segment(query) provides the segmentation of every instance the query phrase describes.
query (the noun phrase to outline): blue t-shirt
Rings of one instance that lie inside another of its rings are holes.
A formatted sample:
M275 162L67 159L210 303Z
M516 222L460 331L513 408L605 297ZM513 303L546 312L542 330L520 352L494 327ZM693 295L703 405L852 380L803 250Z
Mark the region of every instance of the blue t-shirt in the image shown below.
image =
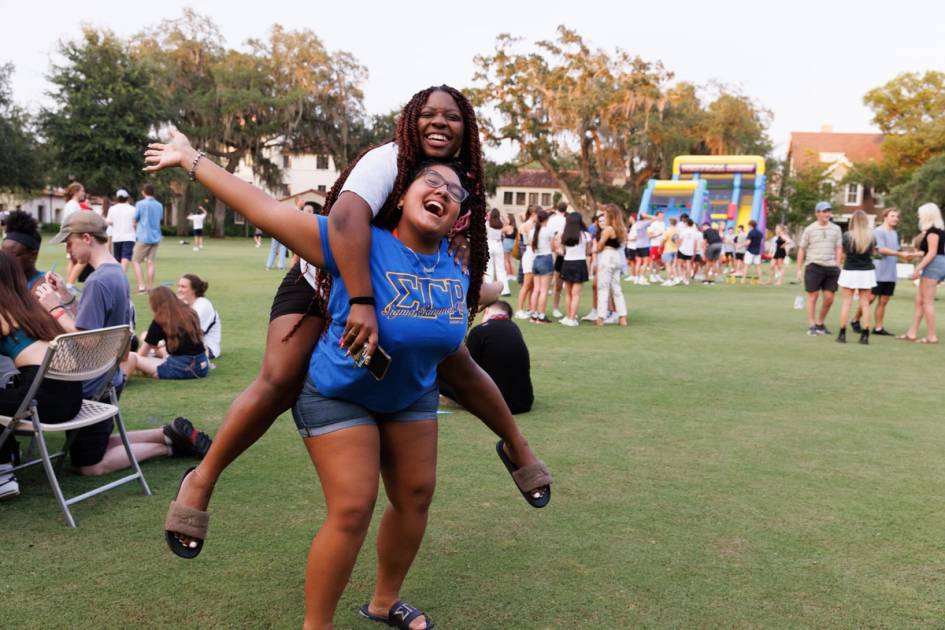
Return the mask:
M332 322L314 350L310 363L309 375L321 395L351 401L377 412L389 413L405 409L436 386L436 374L439 363L459 347L465 336L467 321L466 296L470 281L447 251L447 241L442 241L439 254L415 254L388 231L377 227L371 227L370 270L374 291L379 332L379 344L391 357L391 365L384 379L378 382L365 368L358 368L351 357L344 354L340 342L349 311L349 295L341 277L329 242L327 216L318 216L326 269L333 277L329 306Z
M144 198L136 203L134 219L137 223L136 232L136 240L148 244L160 243L162 237L160 227L163 216L163 205L155 199L151 198Z
M880 259L875 261L875 270L877 282L896 282L897 278L897 270L898 256L881 256ZM882 226L875 228L873 232L877 248L884 248L898 252L900 248L898 233L895 231Z
M107 263L98 267L86 280L81 298L78 305L75 322L76 329L90 330L120 325L128 325L130 321L130 299L127 277L118 263ZM92 397L101 387L106 377L102 376L92 380L83 382L83 396ZM117 370L112 383L117 387L121 385L124 379L121 371Z
M43 279L45 276L45 272L37 270L37 273L31 278L27 280L27 288L32 290L36 283Z
M761 253L762 244L764 239L764 234L756 228L751 229L747 235L748 245L747 249L749 254L758 255Z

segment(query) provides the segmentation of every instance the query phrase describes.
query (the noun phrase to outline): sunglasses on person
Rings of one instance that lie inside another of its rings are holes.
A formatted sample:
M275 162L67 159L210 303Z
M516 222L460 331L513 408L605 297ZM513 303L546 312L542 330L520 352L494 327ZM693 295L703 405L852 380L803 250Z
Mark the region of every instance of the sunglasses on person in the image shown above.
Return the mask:
M458 184L449 183L440 173L432 169L427 169L422 172L421 176L425 182L433 188L438 189L443 186L446 186L448 196L454 201L461 204L469 197L469 193L463 187Z

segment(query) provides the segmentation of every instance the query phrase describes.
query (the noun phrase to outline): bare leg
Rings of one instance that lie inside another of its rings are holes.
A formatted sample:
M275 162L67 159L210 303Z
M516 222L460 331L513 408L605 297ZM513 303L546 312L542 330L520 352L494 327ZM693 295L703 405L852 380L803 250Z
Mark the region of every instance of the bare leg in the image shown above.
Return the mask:
M520 290L517 303L518 309L520 312L526 305L530 306L530 299L534 284L533 274L529 273L523 274L523 284Z
M852 289L844 288L842 290L842 298L839 324L841 329L845 329L847 325L849 313L852 302L854 292Z
M822 325L825 323L827 315L828 314L834 300L835 294L833 291L825 291L823 293L823 298L819 315L820 315L819 324Z
M166 457L171 455L171 448L167 443L162 429L150 429L151 430L128 431L127 435L133 454L138 462L158 457ZM109 439L107 449L102 459L97 464L78 468L79 475L96 476L106 474L127 468L131 465L119 435L112 435Z
M870 310L870 305L873 298L871 290L860 290L860 318L862 323L863 329L868 331L870 327L870 319L871 315Z
M936 281L926 278L921 278L919 290L922 294L923 306L923 311L926 323L927 331L927 339L930 341L937 341L936 320L934 302L937 285Z
M581 293L582 287L582 283L570 283L568 313L569 319L576 320L578 315Z
M206 510L215 484L226 467L261 437L279 415L291 407L297 398L306 377L309 357L323 326L323 319L306 316L288 343L282 341L301 316L297 314L279 316L269 324L265 354L259 375L231 404L208 452L195 471L187 476L178 496L178 502L198 510Z
M913 339L917 337L918 330L924 316L924 307L923 294L921 290L921 280L920 282L920 286L916 293L913 322L910 327L904 335L907 338Z
M806 312L809 326L816 326L815 318L815 314L818 297L818 292L808 292L806 298Z
M309 630L324 630L332 628L332 621L338 601L346 586L369 526L377 496L379 464L379 435L376 425L360 425L305 440L305 445L315 466L326 500L327 516L311 545L307 561L305 585L305 612L304 629Z
M428 518L428 511L435 490L437 425L435 420L424 421L383 423L379 426L381 439L381 472L389 502L378 530L377 547L378 564L376 586L368 608L373 614L385 616L397 600L404 580L422 541ZM426 620L420 617L410 627L420 629L426 627Z
M148 275L147 282L147 286L148 290L154 289L154 284L156 268L156 263L152 254L152 258L149 258L147 264L147 271Z
M135 367L137 370L152 378L158 378L157 371L159 366L164 363L166 359L157 357L148 357L137 355Z
M878 330L883 329L884 325L884 320L886 307L891 297L887 295L883 295L878 298L875 315L875 328Z
M560 310L560 303L563 286L563 281L559 272L554 272L553 287L553 310Z
M132 260L132 263L136 279L138 292L147 288L145 283L140 262Z

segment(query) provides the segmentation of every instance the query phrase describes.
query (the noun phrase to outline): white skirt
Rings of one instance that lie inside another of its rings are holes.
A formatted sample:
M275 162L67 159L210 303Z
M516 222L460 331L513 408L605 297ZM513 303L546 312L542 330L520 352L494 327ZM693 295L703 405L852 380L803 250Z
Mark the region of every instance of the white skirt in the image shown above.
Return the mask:
M535 257L535 253L528 247L524 252L521 259L522 269L524 274L529 274L533 273L533 265Z
M839 286L848 289L873 289L876 285L875 270L844 270L841 271L838 281Z

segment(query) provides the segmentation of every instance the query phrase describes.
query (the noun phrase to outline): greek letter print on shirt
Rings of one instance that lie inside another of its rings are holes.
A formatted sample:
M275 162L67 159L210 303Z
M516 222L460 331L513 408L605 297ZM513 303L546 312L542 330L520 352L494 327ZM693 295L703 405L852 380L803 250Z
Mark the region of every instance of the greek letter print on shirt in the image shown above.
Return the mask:
M326 270L334 277L328 306L333 320L316 347L310 363L310 376L321 395L352 401L377 412L393 412L406 408L435 386L437 365L460 346L465 336L467 319L466 298L469 280L446 250L448 244L443 240L439 253L430 255L415 254L386 230L372 226L370 270L375 296L380 346L391 356L391 368L382 381L377 381L365 370L356 366L339 346L349 311L349 295L338 270L328 238L327 218L319 216Z

